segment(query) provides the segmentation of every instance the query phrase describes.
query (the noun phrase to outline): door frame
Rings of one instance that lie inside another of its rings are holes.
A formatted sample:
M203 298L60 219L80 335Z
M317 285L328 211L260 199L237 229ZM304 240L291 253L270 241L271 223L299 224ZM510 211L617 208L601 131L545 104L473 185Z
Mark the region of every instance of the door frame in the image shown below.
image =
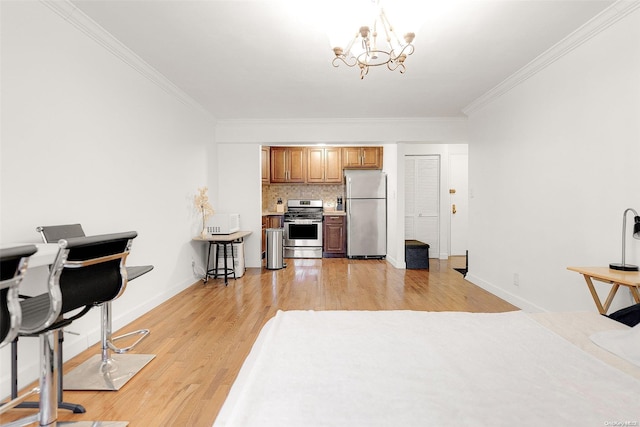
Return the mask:
M449 156L449 218L449 256L464 256L468 247L468 214L469 210L468 175L468 153L451 153ZM453 207L455 204L457 213L453 215ZM457 191L452 195L451 190Z
M435 248L432 241L429 250L429 258L441 258L443 243L442 235L443 219L443 214L442 210L443 202L442 192L443 178L443 156L435 153L426 153L424 154L404 154L403 159L404 190L405 194L403 210L404 228L402 231L404 236L404 240L407 240L406 231L406 217L407 219L406 204L407 199L406 164L407 160L411 158L430 158L437 161L437 180L436 184L437 194L437 206L435 210L436 214L437 226L435 232L437 239L437 246Z

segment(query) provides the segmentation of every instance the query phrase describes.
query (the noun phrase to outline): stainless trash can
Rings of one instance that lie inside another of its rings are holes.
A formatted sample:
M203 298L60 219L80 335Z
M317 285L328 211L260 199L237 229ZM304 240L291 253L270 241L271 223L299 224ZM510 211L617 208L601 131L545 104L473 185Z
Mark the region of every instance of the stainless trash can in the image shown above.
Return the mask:
M266 269L280 269L284 268L284 249L283 245L284 235L284 228L270 228L265 230L266 234Z

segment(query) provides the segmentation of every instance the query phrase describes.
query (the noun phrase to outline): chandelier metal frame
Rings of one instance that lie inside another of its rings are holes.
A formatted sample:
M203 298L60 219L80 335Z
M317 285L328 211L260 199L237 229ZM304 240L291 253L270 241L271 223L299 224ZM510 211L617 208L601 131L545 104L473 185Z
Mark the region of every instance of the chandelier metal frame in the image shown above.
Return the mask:
M333 67L338 67L341 62L350 67L358 66L360 70L360 78L363 79L368 73L370 67L385 65L391 71L397 70L402 74L406 72L405 59L415 51L412 43L415 37L415 33L409 32L404 35L404 43L401 43L386 15L383 8L379 6L379 0L375 3L379 10L373 24L373 30L368 26L361 26L356 34L347 46L346 50L341 47L333 47L335 57L332 62ZM378 46L378 23L382 27L385 36L386 46ZM352 51L353 46L359 41L362 49L360 53Z

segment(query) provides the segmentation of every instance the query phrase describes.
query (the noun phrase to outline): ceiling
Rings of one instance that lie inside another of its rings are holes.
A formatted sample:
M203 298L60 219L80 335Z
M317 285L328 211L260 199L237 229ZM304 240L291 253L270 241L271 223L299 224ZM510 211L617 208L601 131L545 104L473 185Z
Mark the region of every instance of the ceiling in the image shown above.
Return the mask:
M325 28L342 14L345 1L266 0L72 0L72 3L218 119L324 119L461 117L465 107L571 33L611 4L613 0L421 0L386 0L408 14L414 21L413 28L400 28L389 8L386 12L400 35L410 30L416 33L414 54L408 57L406 74L392 72L383 67L372 68L362 81L358 69L343 66L332 67L333 52ZM353 33L363 23L353 22Z

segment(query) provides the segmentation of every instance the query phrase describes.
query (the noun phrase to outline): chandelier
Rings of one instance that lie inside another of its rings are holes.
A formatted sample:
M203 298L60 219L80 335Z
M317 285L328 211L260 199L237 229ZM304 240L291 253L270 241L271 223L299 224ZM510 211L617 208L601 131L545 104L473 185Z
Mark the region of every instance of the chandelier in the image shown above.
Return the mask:
M377 9L374 16L372 26L361 26L358 31L345 49L341 47L333 47L335 57L332 62L334 67L338 67L341 62L350 67L358 66L360 70L360 78L363 79L368 73L369 67L385 65L391 71L399 70L402 75L406 70L405 61L407 56L414 52L414 47L412 43L416 34L411 32L404 34L404 43L401 42L389 21L383 9L380 5L380 0L371 0ZM379 30L384 32L384 40L379 40L378 34Z

